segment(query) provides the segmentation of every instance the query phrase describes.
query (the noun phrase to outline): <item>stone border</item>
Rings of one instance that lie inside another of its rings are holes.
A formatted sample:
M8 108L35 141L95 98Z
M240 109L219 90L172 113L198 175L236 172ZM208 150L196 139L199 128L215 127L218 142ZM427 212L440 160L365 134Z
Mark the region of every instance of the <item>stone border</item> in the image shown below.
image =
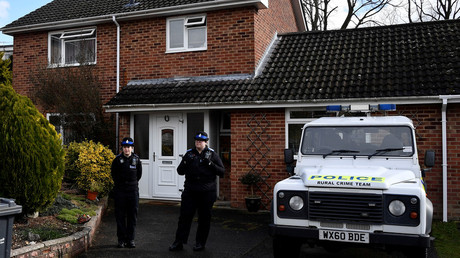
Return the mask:
M101 204L96 212L96 216L92 217L91 220L84 224L82 230L67 237L46 241L32 245L12 250L11 249L10 257L18 258L45 257L73 257L88 250L97 228L101 222L102 216L106 209L108 204L108 197L104 197L100 202Z

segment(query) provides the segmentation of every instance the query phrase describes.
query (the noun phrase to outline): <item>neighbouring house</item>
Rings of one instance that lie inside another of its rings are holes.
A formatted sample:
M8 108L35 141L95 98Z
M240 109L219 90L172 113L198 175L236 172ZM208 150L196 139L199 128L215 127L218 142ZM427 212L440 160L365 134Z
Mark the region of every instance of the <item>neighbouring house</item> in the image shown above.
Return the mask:
M0 45L0 52L3 52L4 53L3 57L3 61L4 60L11 58L13 54L13 46L12 44L9 44L5 45Z
M227 168L227 175L219 180L219 199L230 202L231 207L243 208L248 189L237 180L247 171L258 173L265 179L258 183L257 192L262 195L265 208L269 210L274 183L288 176L282 152L287 148L297 148L302 125L316 117L326 116L325 107L331 104L366 104L395 103L398 109L389 115L401 114L413 120L416 129L421 164L425 149L436 150L436 165L427 175L428 194L434 205L436 218L460 219L460 158L458 130L460 123L460 21L456 20L332 31L306 32L299 1L290 0L240 1L215 0L189 1L111 1L55 0L49 4L2 28L3 32L14 37L14 61L13 86L19 94L30 95L34 89L27 77L33 63L48 60L51 69L56 66L79 66L75 56L85 49L87 58L105 74L103 101L106 112L116 118L117 140L129 134L136 140L136 151L140 154L145 172L140 184L140 197L150 199L179 200L184 179L174 171L182 155L193 143L193 133L202 129L210 133L210 144L221 156Z

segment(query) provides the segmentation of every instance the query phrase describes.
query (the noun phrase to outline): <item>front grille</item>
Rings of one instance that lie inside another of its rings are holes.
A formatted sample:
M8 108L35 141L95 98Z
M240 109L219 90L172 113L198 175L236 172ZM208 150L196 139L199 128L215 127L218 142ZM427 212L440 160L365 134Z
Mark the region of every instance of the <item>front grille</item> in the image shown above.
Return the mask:
M309 192L308 208L309 220L328 221L353 222L380 224L383 223L383 199L382 195L374 194L334 193L336 192Z

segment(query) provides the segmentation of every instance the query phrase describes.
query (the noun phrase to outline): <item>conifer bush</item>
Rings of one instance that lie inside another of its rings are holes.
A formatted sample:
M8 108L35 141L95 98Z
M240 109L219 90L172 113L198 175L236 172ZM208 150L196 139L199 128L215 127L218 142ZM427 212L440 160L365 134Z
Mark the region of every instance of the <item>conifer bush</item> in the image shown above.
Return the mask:
M84 141L82 142L71 142L66 148L66 177L75 182L76 186L80 189L85 191L89 190L98 192L103 195L107 193L112 189L113 183L111 176L111 165L115 156L109 148L100 143L96 143L92 141Z
M44 209L52 204L61 186L64 170L64 162L65 154L61 144L61 140L54 128L36 108L30 99L16 93L10 84L0 84L0 147L2 151L0 158L0 197L15 199L16 204L22 205L23 213L30 213Z

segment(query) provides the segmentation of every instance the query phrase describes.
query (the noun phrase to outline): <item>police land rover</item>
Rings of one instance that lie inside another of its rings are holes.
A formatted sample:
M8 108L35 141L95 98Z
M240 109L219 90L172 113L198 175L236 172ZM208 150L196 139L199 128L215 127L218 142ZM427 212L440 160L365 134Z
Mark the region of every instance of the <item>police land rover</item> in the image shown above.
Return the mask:
M395 104L379 105L329 106L328 110L337 112L357 110L363 112L368 112L366 116L351 116L323 117L306 124L302 131L302 137L295 167L291 177L277 183L274 189L270 233L273 238L274 257L298 257L302 243L307 243L311 246L318 245L328 249L335 250L355 244L382 248L390 252L416 257L426 257L431 241L430 236L433 210L431 201L427 198L423 179L425 172L434 165L434 152L429 150L425 154L425 169L421 170L418 158L414 126L411 120L403 116L370 116L370 111L381 110L395 110ZM289 167L294 161L293 151L285 150L285 160Z

